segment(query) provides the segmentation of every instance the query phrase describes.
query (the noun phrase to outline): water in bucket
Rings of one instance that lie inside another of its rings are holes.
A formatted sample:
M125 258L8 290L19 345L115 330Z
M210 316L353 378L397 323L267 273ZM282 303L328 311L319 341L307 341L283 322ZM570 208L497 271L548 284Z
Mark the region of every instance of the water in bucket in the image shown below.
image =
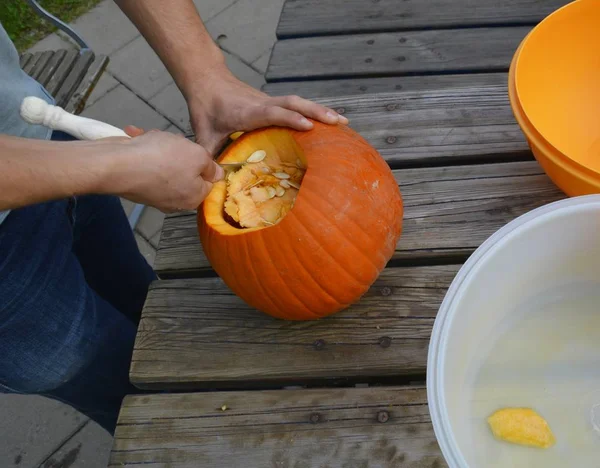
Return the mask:
M472 375L473 381L468 429L472 436L473 447L471 464L475 467L530 468L596 467L600 466L600 292L596 284L584 284L546 292L522 304L502 323L486 349L482 349L480 366ZM556 444L548 449L521 446L495 439L486 420L494 411L506 407L530 407L546 419L556 438Z

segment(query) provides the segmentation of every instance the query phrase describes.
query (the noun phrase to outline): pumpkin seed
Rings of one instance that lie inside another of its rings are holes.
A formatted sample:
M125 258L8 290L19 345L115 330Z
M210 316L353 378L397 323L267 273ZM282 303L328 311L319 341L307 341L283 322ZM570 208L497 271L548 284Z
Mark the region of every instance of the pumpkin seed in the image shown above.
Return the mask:
M276 189L272 186L268 186L266 187L269 197L269 198L273 198L276 194L277 193Z
M269 167L264 167L262 168L261 169L264 174L269 174L271 171Z
M248 157L247 162L252 163L260 162L261 161L265 159L266 155L266 151L262 150L257 150Z
M290 177L290 175L284 172L276 172L272 175L279 179L289 179Z
M289 182L290 181L285 180L281 180L279 183L280 186L287 189L288 188L292 187L291 186Z
M285 189L281 186L279 185L275 187L276 195L278 197L280 197L284 195L285 193Z
M250 191L250 195L252 199L255 203L260 203L265 201L271 198L267 188L263 187L253 187Z
M287 181L290 186L299 190L300 188L300 184L298 184L290 180L288 181Z

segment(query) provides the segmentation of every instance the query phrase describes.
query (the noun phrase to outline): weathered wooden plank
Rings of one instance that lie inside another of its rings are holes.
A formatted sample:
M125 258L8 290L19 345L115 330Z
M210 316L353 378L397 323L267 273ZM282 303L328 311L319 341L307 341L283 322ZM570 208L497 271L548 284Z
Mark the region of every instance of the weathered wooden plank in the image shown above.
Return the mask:
M403 76L376 78L365 78L334 80L327 80L279 82L267 83L262 86L262 90L271 96L298 95L309 99L322 98L330 98L348 95L365 95L381 93L420 91L438 91L472 87L477 88L484 86L501 86L506 84L508 80L507 73L488 73L445 75Z
M405 206L403 232L393 258L407 262L432 262L444 257L462 259L471 253L490 235L502 226L516 217L534 208L565 197L543 172L537 162L517 162L511 163L395 170L395 176L399 183ZM209 269L209 264L202 250L197 231L195 215L166 217L154 267L162 277L194 274Z
M46 86L55 73L65 57L68 50L62 49L56 51L49 60L45 67L41 72L37 79L43 86Z
M402 32L306 38L278 41L274 47L266 75L267 81L314 78L330 78L435 73L507 71L515 51L519 44L529 31L531 27L483 28Z
M31 72L38 62L42 56L44 52L35 52L32 57L26 64L23 68L23 71L29 75L31 75Z
M447 289L458 269L456 265L441 266L386 268L360 301L346 310L317 321L291 322L272 318L248 306L225 285L220 278L205 278L158 281L152 286L144 308L133 355L130 374L132 382L141 387L227 387L300 383L337 379L363 380L374 377L419 374L425 372L429 339L435 316Z
M436 440L428 409L425 387L385 387L384 388L291 390L252 392L229 392L136 396L126 396L120 415L109 463L110 468L134 466L194 468L253 467L341 468L346 467L384 468L410 466L441 468L447 466Z
M90 50L82 50L80 53L76 61L63 82L54 95L55 100L57 105L61 107L65 107L73 93L80 83L94 59L95 54Z
M49 93L54 96L68 75L77 59L79 56L79 52L75 50L68 50L65 55L49 78L46 88Z
M20 56L20 67L23 69L31 59L33 56L33 54L29 53L25 53Z
M515 120L508 98L507 82L493 85L491 81L478 86L452 87L446 88L371 94L363 96L340 96L333 98L322 97L314 99L336 110L350 119L352 127L368 140L394 168L412 167L432 164L443 165L476 161L487 162L531 160L532 156L522 132Z
M39 59L31 71L30 74L31 77L37 80L43 71L54 54L54 51L44 51Z
M522 160L531 159L531 154L523 134L515 120L509 103L507 85L487 86L443 90L386 93L364 96L351 96L332 98L319 98L319 102L336 109L350 119L352 126L374 146L392 167L398 168L407 166L458 163L476 159L481 162Z
M67 112L78 114L83 111L88 98L97 84L102 74L106 68L109 62L108 56L103 55L95 58L92 64L90 65L80 83L75 90L64 107Z
M452 28L469 26L535 24L556 9L567 3L571 0L505 0L500 2L496 0L461 0L460 4L453 0L402 1L394 0L381 0L367 2L363 0L287 0L284 5L277 29L278 37L342 34L354 34L368 32L439 28Z

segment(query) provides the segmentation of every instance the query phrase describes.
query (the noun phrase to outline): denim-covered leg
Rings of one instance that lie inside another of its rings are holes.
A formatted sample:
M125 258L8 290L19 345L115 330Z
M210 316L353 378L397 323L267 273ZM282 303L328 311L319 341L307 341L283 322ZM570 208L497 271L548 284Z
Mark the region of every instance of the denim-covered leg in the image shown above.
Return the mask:
M104 298L126 315L135 323L139 323L140 315L150 282L158 278L139 251L132 231L119 199L115 196L96 195L79 196L73 213L74 221L74 242L73 249L82 266L89 285ZM74 137L61 131L53 131L51 140L60 141L77 141Z
M96 421L112 433L122 399L125 395L138 392L129 382L128 373L136 330L134 323L98 294L87 284L82 267L72 251L73 232L68 214L69 204L65 200L30 206L13 211L0 226L0 386L3 390L27 394L42 394L65 401Z
M150 283L157 278L153 270L140 252L120 201L117 196L97 195L85 195L77 198L77 204L75 209L74 238L74 251L83 269L88 284L103 297L135 323L139 323L140 316Z

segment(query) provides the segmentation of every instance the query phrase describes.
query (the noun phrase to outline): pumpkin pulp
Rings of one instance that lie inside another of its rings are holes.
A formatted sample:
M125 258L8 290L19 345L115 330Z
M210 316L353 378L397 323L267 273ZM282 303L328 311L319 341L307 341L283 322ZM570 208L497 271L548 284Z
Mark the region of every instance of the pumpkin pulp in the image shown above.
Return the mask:
M225 179L216 183L205 201L207 219L222 232L231 234L266 228L280 222L293 207L301 185L307 166L302 150L288 131L281 129L273 129L268 132L254 134L232 144L218 161L224 163L245 162L241 168L228 173Z

